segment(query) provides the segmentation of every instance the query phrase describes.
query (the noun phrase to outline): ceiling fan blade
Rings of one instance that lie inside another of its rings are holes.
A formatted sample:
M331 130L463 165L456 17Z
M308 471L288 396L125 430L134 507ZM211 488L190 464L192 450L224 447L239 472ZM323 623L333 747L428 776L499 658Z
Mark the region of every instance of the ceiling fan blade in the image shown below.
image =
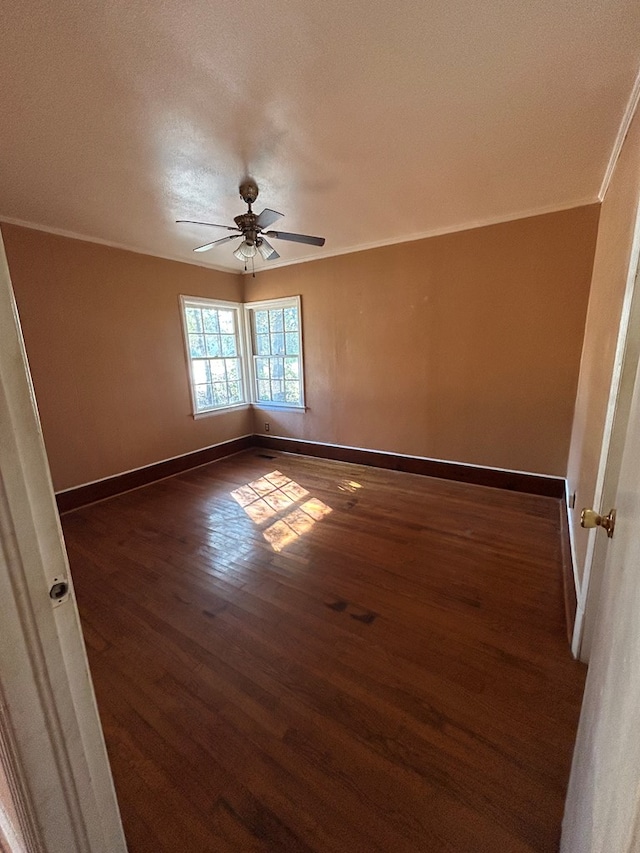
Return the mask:
M278 252L270 245L266 239L262 238L262 242L258 245L258 249L260 253L265 261L278 259L280 256Z
M318 246L322 247L325 243L325 238L279 231L268 231L265 235L279 239L306 244Z
M266 228L285 215L271 209L265 208L259 215L257 219L256 224L259 230Z
M221 228L232 231L239 231L238 227L234 227L225 225L221 225L213 223L204 222L188 220L177 220L176 223L181 224L193 224L202 225Z
M192 250L195 252L203 252L208 251L217 245L224 243L230 240L237 239L238 234L234 234L203 245Z

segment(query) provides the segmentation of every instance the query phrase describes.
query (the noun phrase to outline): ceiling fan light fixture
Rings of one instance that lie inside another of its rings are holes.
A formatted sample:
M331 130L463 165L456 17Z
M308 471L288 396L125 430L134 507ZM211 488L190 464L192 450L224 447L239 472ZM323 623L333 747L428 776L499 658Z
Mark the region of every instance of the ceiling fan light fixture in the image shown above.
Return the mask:
M257 246L244 240L243 241L238 248L233 254L238 260L243 261L249 260L255 257L257 253Z
M257 247L260 254L264 260L273 260L279 258L280 256L274 248L270 245L266 239L261 237L257 243Z

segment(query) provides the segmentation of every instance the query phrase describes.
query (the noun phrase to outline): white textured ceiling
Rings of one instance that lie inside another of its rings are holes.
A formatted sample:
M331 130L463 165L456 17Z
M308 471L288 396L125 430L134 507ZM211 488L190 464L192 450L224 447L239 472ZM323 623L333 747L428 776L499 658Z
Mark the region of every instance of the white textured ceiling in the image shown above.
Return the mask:
M117 0L110 2L23 0L1 5L0 18L0 217L156 254L240 271L229 244L194 257L192 247L225 235L214 229L174 224L174 219L191 218L225 223L245 209L236 189L243 173L255 176L261 191L255 210L268 206L287 214L278 227L327 237L324 250L274 241L285 263L596 200L640 63L640 3L636 0L377 0L270 0L216 0Z

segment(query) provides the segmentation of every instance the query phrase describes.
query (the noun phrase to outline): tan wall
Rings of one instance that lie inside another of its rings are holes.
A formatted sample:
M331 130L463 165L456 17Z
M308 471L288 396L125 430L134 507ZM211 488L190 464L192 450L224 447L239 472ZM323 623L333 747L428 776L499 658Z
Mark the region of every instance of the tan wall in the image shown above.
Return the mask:
M253 431L250 411L213 415L196 420L192 418L178 300L180 294L241 300L241 277L8 225L1 226L31 369L55 488L61 490L199 449Z
M256 412L256 432L263 432L265 420L270 422L271 434L565 476L599 208L595 205L259 273L256 279L245 277L245 301L302 294L307 413Z
M569 489L576 492L576 508L589 507L593 505L621 313L627 278L640 192L640 114L636 114L626 138L601 209L590 296L586 324L568 468ZM581 582L584 567L588 532L580 528L577 512L573 520L577 570Z
M273 434L472 463L564 475L599 207L588 207L259 273L255 280L8 225L2 227L56 491L196 450L262 428L268 419ZM192 419L178 306L179 293L239 300L248 300L302 293L308 410L305 414L268 412L219 414L196 420Z

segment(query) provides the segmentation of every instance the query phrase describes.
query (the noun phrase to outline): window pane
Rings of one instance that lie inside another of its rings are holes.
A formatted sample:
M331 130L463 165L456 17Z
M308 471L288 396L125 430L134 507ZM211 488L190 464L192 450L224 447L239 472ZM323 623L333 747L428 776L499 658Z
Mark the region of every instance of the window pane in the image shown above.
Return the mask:
M194 360L192 362L193 384L202 384L211 382L211 376L208 362L203 360Z
M206 343L206 352L207 356L214 357L218 357L222 354L221 352L220 337L217 335L205 335Z
M213 392L215 404L216 406L223 405L227 405L229 401L228 400L227 386L226 383L215 383L213 386Z
M287 354L295 355L299 354L299 341L298 332L292 333L286 333L286 350Z
M284 402L284 382L277 380L271 380L271 397L274 402Z
M280 332L284 331L283 313L281 309L272 309L269 311L270 329L272 333L276 332Z
M222 355L227 356L237 356L236 343L235 336L231 335L221 335L220 337L222 348Z
M190 334L189 337L190 354L192 358L204 357L205 355L204 336L200 335Z
M240 364L239 360L235 359L227 359L225 362L227 377L228 381L239 381L241 378Z
M220 330L221 334L235 334L234 316L232 311L218 310Z
M283 359L276 358L278 359L271 359L271 379L282 379L284 376L284 364Z
M297 380L299 377L299 363L297 358L285 358L284 361L284 376L286 380Z
M269 359L265 358L256 358L256 373L258 379L269 379Z
M212 386L207 384L207 385L195 385L196 407L198 411L205 408L209 408L213 406L213 401Z
M186 311L187 331L191 333L197 333L202 331L202 321L200 308L187 308Z
M284 355L285 351L285 343L283 334L271 334L271 353L274 355Z
M299 382L287 381L285 383L285 392L286 402L299 404L301 402L300 397L300 391Z
M270 401L271 398L270 393L270 384L268 380L258 380L257 384L258 388L258 401Z
M257 355L269 355L271 350L270 349L270 340L268 335L257 335Z
M219 333L218 311L214 309L202 309L203 320L204 324L204 331L207 333L215 334Z
M239 325L236 308L227 308L212 300L185 304L184 321L186 329L187 346L195 413L245 403L246 390L243 384L243 366L240 354ZM268 312L266 312L267 329L268 331Z
M263 310L254 311L255 325L255 330L257 334L267 334L269 331L268 312Z
M222 359L213 361L211 361L210 366L212 377L212 381L217 382L226 381L225 363Z
M285 331L289 332L298 331L298 311L297 307L284 308L284 325Z

